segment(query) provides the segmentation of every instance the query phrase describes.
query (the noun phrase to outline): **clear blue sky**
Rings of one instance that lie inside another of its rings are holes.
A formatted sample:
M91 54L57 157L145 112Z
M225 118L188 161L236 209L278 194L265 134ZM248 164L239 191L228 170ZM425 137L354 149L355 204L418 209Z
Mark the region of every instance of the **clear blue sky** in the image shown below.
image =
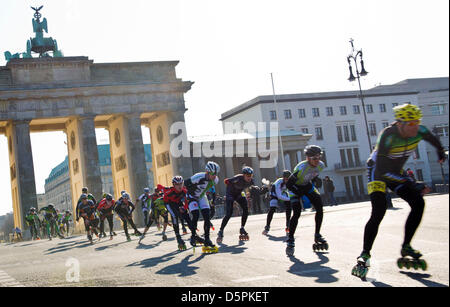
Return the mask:
M185 116L189 135L221 133L220 114L259 95L272 94L270 73L274 73L276 94L353 90L357 89L356 83L349 83L346 57L350 51L349 38L354 38L356 48L363 48L366 68L370 73L362 82L363 88L369 88L377 84L389 84L409 78L440 77L449 76L449 0L377 0L308 1L288 0L141 0L116 1L112 0L45 0L38 1L2 0L0 14L1 56L6 49L13 53L25 51L26 40L33 36L31 19L34 13L29 6L45 5L41 12L48 21L48 35L54 38L66 56L87 56L96 63L115 62L178 60L177 77L196 82L185 97L188 110ZM44 180L55 165L64 159L67 152L64 133L40 133L32 135L37 191L43 192ZM0 205L0 215L11 210L9 175L6 138L0 135L0 184L5 197ZM99 142L107 142L103 134L99 133ZM0 58L0 67L6 64L5 58Z

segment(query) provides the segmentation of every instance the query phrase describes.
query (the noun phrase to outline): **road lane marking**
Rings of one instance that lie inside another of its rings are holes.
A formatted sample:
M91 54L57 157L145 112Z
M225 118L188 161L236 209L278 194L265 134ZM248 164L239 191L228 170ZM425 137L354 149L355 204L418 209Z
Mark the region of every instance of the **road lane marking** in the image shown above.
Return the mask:
M276 278L279 276L271 275L268 275L264 276L257 276L252 278L248 278L242 279L232 280L232 282L237 283L242 283L254 281L268 279Z
M5 271L1 271L0 269L0 286L5 287L10 287L8 286L15 287L24 287L24 285L23 285L15 279L7 274Z

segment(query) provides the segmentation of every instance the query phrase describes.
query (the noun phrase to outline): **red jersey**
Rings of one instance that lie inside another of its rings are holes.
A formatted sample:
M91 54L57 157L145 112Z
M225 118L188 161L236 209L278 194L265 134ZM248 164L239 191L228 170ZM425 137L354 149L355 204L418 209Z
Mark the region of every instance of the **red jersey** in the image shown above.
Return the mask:
M158 189L164 193L163 197L164 203L169 204L174 204L182 206L187 207L187 202L186 195L187 191L185 187L180 191L182 192L177 192L174 187L165 187L159 184L157 185Z
M115 204L115 201L113 200L112 199L109 206L107 203L106 198L103 198L98 205L97 210L100 211L108 211L113 209Z

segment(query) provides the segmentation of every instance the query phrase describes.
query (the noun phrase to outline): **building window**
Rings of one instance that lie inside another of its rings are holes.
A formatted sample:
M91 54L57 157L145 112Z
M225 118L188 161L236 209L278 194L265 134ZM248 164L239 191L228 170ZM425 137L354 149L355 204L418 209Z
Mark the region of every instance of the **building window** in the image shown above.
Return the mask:
M366 104L366 109L367 113L373 113L373 108L372 104L368 104L367 106Z
M337 132L338 142L343 142L342 129L342 127L340 126L335 127L337 128Z
M292 110L284 110L285 119L290 119L292 118L291 111Z
M424 181L423 176L423 174L422 169L418 169L416 170L417 180L420 181Z
M326 154L324 150L322 150L322 153L321 160L325 165L326 168L327 166L327 161Z
M350 125L351 139L351 141L357 141L356 134L356 130L354 125Z
M449 135L448 123L447 125L443 125L435 126L435 129L434 127L433 131L437 136L442 137L448 137Z
M298 109L299 118L305 118L306 116L306 114L305 109Z
M301 128L301 132L305 134L308 134L309 133L308 128Z
M441 105L432 105L431 108L431 114L434 115L444 115L445 113L445 105L441 104L443 105L439 104Z
M312 108L312 113L313 117L320 117L319 108Z
M323 140L323 136L322 129L321 127L317 127L315 128L316 140Z
M392 107L395 107L399 105L398 103L392 103Z
M270 120L277 120L277 116L276 111L270 111Z
M345 142L349 142L350 141L349 132L348 126L343 126L344 136L344 138Z
M340 115L347 115L346 106L341 106L339 107L340 111Z
M382 125L383 129L389 126L389 123L387 122L382 122Z
M379 106L381 114L382 113L386 112L386 105L385 104L380 104Z
M376 124L374 123L369 123L369 127L370 135L372 136L376 136L377 134L376 128Z
M353 105L353 113L356 114L360 114L360 110L359 105Z
M327 116L333 116L333 108L331 107L326 107L326 112Z

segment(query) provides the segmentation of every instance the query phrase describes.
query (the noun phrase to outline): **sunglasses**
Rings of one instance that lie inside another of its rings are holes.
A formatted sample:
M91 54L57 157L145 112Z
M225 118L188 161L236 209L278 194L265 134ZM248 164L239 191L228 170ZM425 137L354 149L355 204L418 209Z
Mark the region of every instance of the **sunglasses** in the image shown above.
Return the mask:
M321 158L321 156L316 157L318 156L314 157L310 157L311 160L316 161L320 160Z
M415 120L413 121L408 121L402 122L407 126L415 126L420 124L420 120Z

